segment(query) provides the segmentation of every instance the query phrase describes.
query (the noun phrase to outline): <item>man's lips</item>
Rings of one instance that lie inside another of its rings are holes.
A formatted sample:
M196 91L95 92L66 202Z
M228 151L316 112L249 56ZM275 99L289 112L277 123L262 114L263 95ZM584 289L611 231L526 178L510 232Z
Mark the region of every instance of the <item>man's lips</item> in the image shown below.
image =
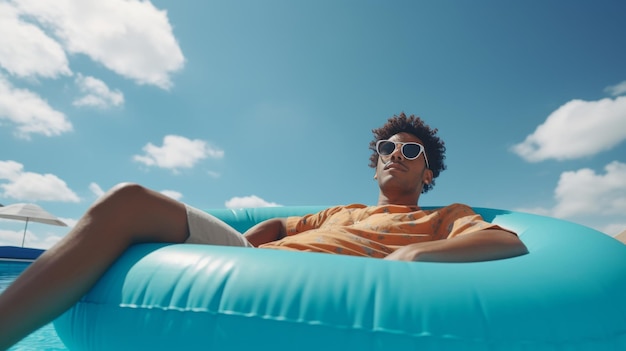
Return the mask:
M404 165L400 163L396 162L390 162L386 163L384 168L385 170L390 169L398 169L406 171L407 169L408 168Z

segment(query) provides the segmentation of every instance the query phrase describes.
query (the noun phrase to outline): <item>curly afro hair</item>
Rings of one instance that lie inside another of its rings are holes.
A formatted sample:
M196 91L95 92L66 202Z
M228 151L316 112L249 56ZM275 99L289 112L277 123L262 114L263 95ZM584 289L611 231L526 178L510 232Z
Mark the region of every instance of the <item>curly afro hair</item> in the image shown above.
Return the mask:
M375 169L378 163L379 156L376 150L376 145L377 141L387 139L398 133L405 132L413 135L422 141L433 176L433 181L429 184L425 184L421 193L425 193L432 189L435 183L434 179L438 177L441 172L447 168L444 162L446 149L444 142L436 135L439 129L431 129L421 118L411 115L407 117L404 112L390 118L382 127L372 130L374 136L374 140L370 142L369 147L373 152L370 158L369 166Z

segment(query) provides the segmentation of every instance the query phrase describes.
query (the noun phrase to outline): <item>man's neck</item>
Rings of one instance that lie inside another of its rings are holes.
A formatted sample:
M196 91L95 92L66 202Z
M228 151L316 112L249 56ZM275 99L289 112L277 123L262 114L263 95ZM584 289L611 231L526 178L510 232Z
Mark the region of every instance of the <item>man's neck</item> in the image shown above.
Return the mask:
M414 196L401 196L391 197L381 193L379 194L378 205L389 205L412 206L418 206L419 195L417 198Z

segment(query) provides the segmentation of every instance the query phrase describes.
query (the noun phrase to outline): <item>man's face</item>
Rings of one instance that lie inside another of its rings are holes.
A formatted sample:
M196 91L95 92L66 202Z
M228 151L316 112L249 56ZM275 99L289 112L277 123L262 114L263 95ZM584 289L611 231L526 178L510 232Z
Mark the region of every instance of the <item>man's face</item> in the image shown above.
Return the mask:
M401 151L401 146L399 143L393 152L387 156L379 156L375 177L379 184L381 191L385 192L389 191L398 192L407 195L414 192L418 197L421 192L424 182L428 183L432 181L432 172L427 168L424 153L415 159L411 160L407 160L403 155ZM418 138L411 134L402 132L394 135L388 139L391 141L398 142L415 142L423 145L422 141Z

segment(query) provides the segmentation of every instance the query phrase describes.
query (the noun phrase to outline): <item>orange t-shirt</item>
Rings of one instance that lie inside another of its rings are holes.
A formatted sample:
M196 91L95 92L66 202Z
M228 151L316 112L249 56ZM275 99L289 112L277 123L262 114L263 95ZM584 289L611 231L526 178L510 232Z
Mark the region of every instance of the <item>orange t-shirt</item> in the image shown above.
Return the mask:
M302 217L291 217L287 218L286 238L261 245L258 247L275 249L317 252L383 258L400 247L415 243L444 239L467 233L489 228L501 229L498 225L486 222L467 205L457 204L431 210L421 210L416 206L385 205L379 206L368 206L357 204L333 207L314 214L310 214Z

